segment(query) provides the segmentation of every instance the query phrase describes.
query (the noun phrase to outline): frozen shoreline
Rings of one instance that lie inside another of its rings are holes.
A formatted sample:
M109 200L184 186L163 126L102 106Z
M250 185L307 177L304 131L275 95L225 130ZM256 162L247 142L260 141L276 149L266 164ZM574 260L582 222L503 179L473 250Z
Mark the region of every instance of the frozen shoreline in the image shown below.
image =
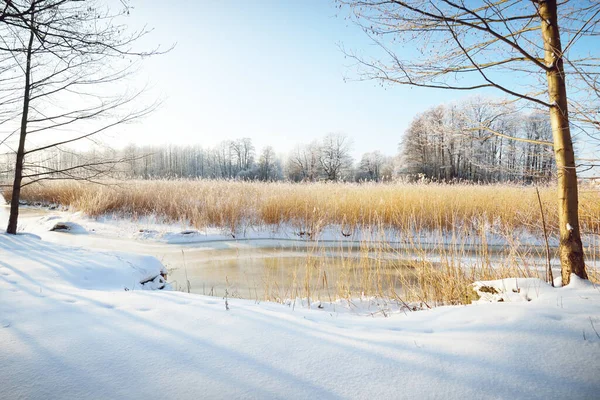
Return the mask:
M306 253L318 256L324 252L338 254L365 251L365 242L357 242L360 237L346 237L330 229L323 232L321 239L316 241L299 238L290 227L246 229L245 235L239 234L234 238L218 229L198 231L185 224L167 224L154 217L146 217L135 220L112 217L89 218L79 213L35 207L23 207L20 219L20 229L34 233L47 241L103 250L129 252L154 256L163 262L170 272L170 280L177 289L186 290L189 284L187 273L192 272L191 287L195 293L224 295L226 289L241 297L258 300L257 290L262 291L262 270L270 272L274 262L287 265L292 261L277 261L283 257L294 257L304 266ZM490 233L486 238L485 252L478 237L461 238L458 243L451 243L452 238L433 233L425 233L409 242L389 242L373 240L368 245L380 259L400 260L404 262L418 261L424 258L432 262L457 262L466 267L488 263L495 265L513 265L517 262L533 272L537 270L541 277L546 267L545 249L531 235L516 239L519 249L517 254L514 249ZM49 231L55 224L67 224L72 228L69 233ZM559 260L553 256L552 265L556 277L559 273ZM592 260L587 262L590 268L598 268L597 261ZM0 209L0 225L4 218ZM8 209L3 207L5 217ZM390 233L386 240L394 237ZM525 260L518 258L521 253Z
M45 239L60 242L55 232L48 232L56 223L65 223L73 225L73 230L69 233L76 234L71 239L84 245L95 246L94 239L87 240L84 236L105 240L134 241L138 243L152 243L184 246L194 246L212 248L229 248L233 243L243 247L276 247L305 248L316 246L338 248L352 248L367 244L375 248L385 244L386 248L400 251L415 248L423 251L455 248L467 253L481 250L483 244L487 252L494 253L516 244L507 241L505 237L491 231L486 233L485 242L477 235L459 236L454 238L450 235L437 232L416 232L412 237L402 237L396 232L388 230L384 232L357 231L348 236L338 227L329 227L322 230L316 239L298 233L296 229L290 226L276 226L246 227L242 232L230 233L218 228L209 228L199 230L185 223L165 223L153 215L135 220L111 216L92 218L86 216L79 212L75 212L37 207L24 207L21 211L19 229L39 235ZM540 254L545 251L545 244L542 239L522 231L516 245L529 248ZM3 224L8 214L7 206L0 206L0 224ZM555 239L551 239L549 244L552 251L557 250L558 244Z

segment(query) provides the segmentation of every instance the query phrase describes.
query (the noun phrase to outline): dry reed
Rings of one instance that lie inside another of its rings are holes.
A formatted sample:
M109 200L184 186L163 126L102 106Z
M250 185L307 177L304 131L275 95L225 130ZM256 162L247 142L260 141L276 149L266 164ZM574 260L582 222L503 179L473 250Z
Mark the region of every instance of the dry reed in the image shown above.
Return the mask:
M253 226L290 224L308 229L336 225L350 229L381 224L398 229L439 229L447 231L466 224L475 230L482 226L496 226L505 229L525 229L531 232L539 232L541 228L538 204L534 187L507 185L385 184L313 183L309 184L271 183L206 180L151 180L101 185L71 181L53 182L25 187L22 193L22 199L29 202L52 203L70 207L92 216L112 213L132 218L152 214L162 217L168 222L185 222L200 228L210 226L236 231L244 226ZM600 232L600 190L581 190L580 217L582 232L593 233ZM540 193L550 230L556 232L557 209L556 194L554 187L541 187ZM10 192L5 190L4 197L9 198Z
M261 299L276 300L300 297L327 300L371 296L430 305L467 303L472 299L470 283L477 280L538 276L544 278L545 262L544 249L521 245L520 236L524 231L542 239L539 205L535 188L514 185L374 184L313 183L304 184L198 180L157 180L97 185L79 182L53 182L25 187L21 198L32 203L61 204L94 216L110 214L131 218L153 215L161 217L167 222L183 222L199 227L217 227L234 232L253 226L290 226L318 241L318 232L329 226L340 227L342 232L371 231L371 236L361 236L359 256L354 253L332 258L322 256L326 248L317 246L307 253L305 264L296 267L285 285L278 277L264 276ZM600 190L585 186L580 195L580 221L588 244L586 258L595 266L600 255ZM557 237L556 189L548 186L539 189L550 236ZM486 234L491 229L505 239L501 257L488 247ZM599 281L598 268L589 270L592 280ZM389 243L402 238L406 245L400 248ZM478 245L475 251L467 249L475 236ZM427 231L429 243L425 244L418 237ZM437 259L432 260L428 246L432 246Z

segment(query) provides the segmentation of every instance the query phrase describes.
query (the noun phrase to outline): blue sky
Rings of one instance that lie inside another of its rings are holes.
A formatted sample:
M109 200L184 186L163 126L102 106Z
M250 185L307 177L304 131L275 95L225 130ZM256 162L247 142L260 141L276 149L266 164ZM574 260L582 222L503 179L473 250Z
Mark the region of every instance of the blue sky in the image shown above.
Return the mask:
M269 145L282 152L288 151L296 144L309 142L331 132L345 133L354 140L354 153L356 157L367 151L379 150L390 155L395 154L403 133L415 114L441 102L450 101L466 94L405 87L382 87L375 82L344 81L344 77L356 77L355 70L339 49L340 43L350 49L370 49L373 45L363 32L337 12L334 2L326 0L293 1L273 0L180 1L175 8L172 2L136 0L130 17L132 26L146 24L155 30L146 38L146 45L158 42L165 46L176 43L175 48L168 54L147 59L137 79L153 86L151 94L165 99L161 109L143 121L128 127L126 135L119 135L119 140L153 144L164 143L214 145L222 140L240 137L251 137L258 148Z
M213 146L224 140L250 136L258 149L271 144L278 152L287 152L296 144L309 142L332 132L344 133L354 140L354 158L368 151L378 150L389 155L396 154L398 144L414 115L432 106L470 96L501 95L497 92L460 92L401 86L382 86L374 81L359 82L352 61L345 58L339 46L369 54L378 49L360 28L347 19L348 10L337 10L334 0L181 0L175 3L155 0L131 0L132 9L128 23L133 27L146 26L154 30L139 45L152 49L158 42L164 49L175 43L175 48L166 54L146 59L136 78L136 85L150 84L149 96L164 99L162 107L155 113L134 125L123 127L114 133L112 145L169 143ZM597 44L582 46L586 51L597 51ZM406 56L412 49L401 49ZM513 79L508 74L501 79Z

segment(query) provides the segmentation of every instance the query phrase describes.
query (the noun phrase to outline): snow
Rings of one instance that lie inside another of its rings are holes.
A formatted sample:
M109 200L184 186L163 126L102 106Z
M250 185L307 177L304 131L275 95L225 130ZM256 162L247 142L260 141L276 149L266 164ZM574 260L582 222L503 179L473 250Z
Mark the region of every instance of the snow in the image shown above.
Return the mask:
M545 293L545 289L548 285L539 279L535 278L520 278L516 279L506 279L478 282L474 282L474 288L480 296L480 302L509 302L530 301L539 298L541 293Z
M70 221L62 220L57 216L50 215L50 216L40 218L40 223L49 231L66 232L80 234L84 234L88 233L84 227L77 223Z
M588 282L575 279L565 288L554 288L536 279L509 279L473 284L483 298L471 305L446 307L414 312L400 309L381 314L382 303L361 300L325 305L313 303L310 309L297 301L286 305L235 299L224 299L163 290L145 290L141 283L164 272L162 265L155 258L112 251L95 251L48 242L33 235L0 235L0 371L2 382L1 398L104 398L108 399L201 398L221 399L234 398L360 399L364 398L449 399L478 398L515 399L600 398L600 290ZM504 301L482 296L493 288ZM66 242L80 235L52 233Z
M358 246L364 241L375 243L385 239L386 245L402 250L413 250L416 243L420 250L419 257L424 251L432 261L438 261L440 257L439 250L442 245L450 250L458 240L465 258L469 258L469 253L480 249L481 239L478 234L458 238L457 234L416 231L413 237L407 238L395 231L386 232L383 238L380 231L356 230L348 237L341 234L341 228L333 226L322 229L315 240L299 235L297 227L288 225L244 227L233 233L219 228L211 227L197 229L185 222L175 223L166 222L159 217L150 215L133 219L109 215L93 218L88 217L79 212L75 212L45 209L33 207L23 207L20 213L19 230L37 234L45 240L61 242L63 240L50 231L57 222L74 226L68 233L83 233L70 239L79 245L98 247L99 242L111 238L114 246L125 243L136 248L154 244L203 246L216 248L227 247L232 244L256 247L294 247L299 248L313 246L318 242L320 247L345 248ZM490 231L486 238L486 245L491 258L503 257L501 254L507 246L516 246L520 244L535 250L532 255L545 263L545 245L542 238L525 232L514 232L517 237L508 242L501 234L495 234L491 226ZM557 246L556 240L550 239L550 246ZM131 241L139 242L132 245Z
M410 238L404 237L396 230L387 230L383 232L379 230L359 229L351 230L349 237L340 226L328 226L321 228L314 238L302 233L305 229L289 224L284 224L257 226L241 224L234 232L216 227L206 227L199 229L184 221L176 223L168 222L156 215L150 215L126 218L122 216L109 214L94 218L86 216L80 212L74 212L52 208L28 207L21 208L19 225L22 230L39 234L50 229L49 221L78 224L90 234L143 241L171 244L186 244L238 240L292 240L298 242L310 243L315 239L324 244L329 242L336 246L342 243L347 245L365 240L378 241L383 238L394 247L413 246L416 240L424 250L442 243L450 245L458 239L466 250L481 246L481 237L477 235L460 236L460 229L453 233L445 233L437 231L415 231ZM508 245L522 244L530 246L546 246L542 236L532 234L526 231L514 232L514 237L509 243L502 230L493 225L487 225L485 241L489 249L501 249ZM549 242L552 247L558 246L558 239L550 237Z
M14 265L27 265L27 269L20 269L15 272L28 282L41 288L48 287L60 286L69 290L100 290L104 291L119 290L140 290L145 287L140 283L151 280L167 272L163 265L154 257L116 252L92 252L83 248L59 246L41 240L34 235L29 234L11 235L2 234L0 241L0 248L2 252L1 265L4 269L3 274Z

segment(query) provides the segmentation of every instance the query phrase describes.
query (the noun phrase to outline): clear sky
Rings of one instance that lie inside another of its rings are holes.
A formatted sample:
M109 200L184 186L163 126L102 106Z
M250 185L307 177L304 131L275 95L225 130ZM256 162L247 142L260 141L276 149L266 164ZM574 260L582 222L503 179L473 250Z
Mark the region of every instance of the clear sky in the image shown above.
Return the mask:
M347 49L369 54L379 50L361 29L346 18L348 11L337 9L334 0L180 0L176 2L153 0L129 0L132 9L127 22L132 28L148 27L154 30L138 45L147 50L159 44L164 48L176 45L169 53L145 59L136 79L135 86L150 85L149 98L162 98L164 102L159 110L133 125L121 126L110 133L109 145L122 146L132 142L139 144L195 144L211 147L224 140L245 137L252 138L257 150L269 144L279 152L287 152L297 144L310 142L332 132L344 133L354 141L353 157L358 158L365 152L378 150L388 155L396 154L399 141L414 115L433 106L471 96L500 96L498 91L476 92L462 92L401 86L382 86L374 81L357 81L356 69L339 48L343 45ZM598 44L588 42L581 46L586 51L597 52ZM118 7L122 7L121 0L110 0ZM403 57L414 50L406 48ZM501 78L510 80L514 78L508 75Z
M154 144L164 143L214 145L225 139L251 137L258 149L271 144L279 152L289 151L295 144L309 142L331 132L345 133L353 139L355 157L367 151L379 150L388 155L395 154L403 133L414 115L430 107L466 95L461 93L402 87L382 87L375 82L344 81L344 77L356 78L355 69L339 48L340 43L349 49L367 49L373 46L369 38L356 26L346 20L344 12L339 16L334 2L329 0L225 0L221 1L183 0L176 2L148 0L132 0L131 26L145 24L154 29L143 44L161 43L164 48L176 42L175 48L167 54L146 59L137 79L152 85L151 94L165 98L161 109L135 125L119 128L118 141Z

